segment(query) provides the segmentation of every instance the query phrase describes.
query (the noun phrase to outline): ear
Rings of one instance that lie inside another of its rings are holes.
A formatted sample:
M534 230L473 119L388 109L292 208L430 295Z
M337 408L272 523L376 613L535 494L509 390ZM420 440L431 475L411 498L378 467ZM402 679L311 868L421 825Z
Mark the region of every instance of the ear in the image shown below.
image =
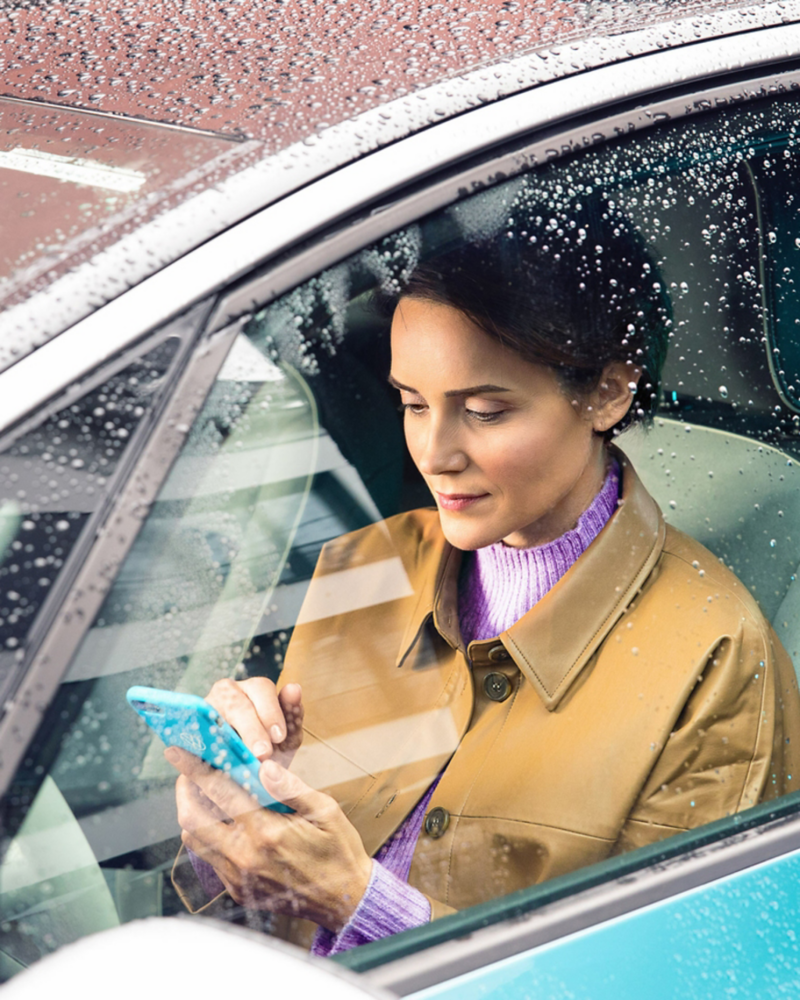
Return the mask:
M603 433L617 424L629 410L643 371L630 361L612 361L605 367L598 384L591 394L591 417L593 429L599 433Z

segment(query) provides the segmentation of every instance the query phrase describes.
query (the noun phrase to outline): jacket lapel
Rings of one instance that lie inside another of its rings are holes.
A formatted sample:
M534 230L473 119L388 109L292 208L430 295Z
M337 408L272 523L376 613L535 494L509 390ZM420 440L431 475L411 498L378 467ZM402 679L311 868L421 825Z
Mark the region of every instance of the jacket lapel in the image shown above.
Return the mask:
M646 491L624 455L617 450L616 454L622 468L622 493L619 508L582 556L535 607L500 637L524 675L530 681L549 710L555 709L572 683L606 637L650 574L662 551L665 535L665 526L658 506Z

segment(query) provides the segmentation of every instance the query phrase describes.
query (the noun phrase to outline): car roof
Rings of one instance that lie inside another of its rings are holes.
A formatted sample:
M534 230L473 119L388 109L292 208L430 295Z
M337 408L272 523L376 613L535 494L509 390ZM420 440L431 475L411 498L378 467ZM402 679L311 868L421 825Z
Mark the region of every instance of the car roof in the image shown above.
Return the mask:
M3 94L262 140L271 152L363 112L429 86L530 51L561 46L587 38L622 34L691 15L702 34L704 18L718 11L742 11L748 3L728 0L523 0L500 0L387 3L383 0L273 0L265 5L248 0L188 0L110 5L71 1L66 4L33 3L6 11Z
M88 211L76 222L62 217L71 205L83 211L85 202L63 196L56 179L38 198L49 214L51 240L39 239L40 251L0 283L0 371L133 286L240 221L344 165L439 122L541 84L639 56L800 19L800 2L732 3L727 0L677 0L562 3L557 0L381 4L301 0L260 6L252 0L181 0L180 4L140 3L103 10L83 0L66 5L39 3L7 10L1 34L5 64L0 120L6 127L4 153L18 157L21 145L38 146L41 122L47 121L54 136L90 137L92 153L85 165L130 167L111 149L121 121L130 134L126 145L138 153L147 131L160 133L152 148L180 148L179 132L196 140L187 183L164 169L165 188L143 188L147 198L103 201L105 215ZM12 189L3 196L6 220L24 207ZM31 182L12 162L10 173L23 196ZM25 128L19 128L20 108L28 116ZM16 230L26 232L22 213Z

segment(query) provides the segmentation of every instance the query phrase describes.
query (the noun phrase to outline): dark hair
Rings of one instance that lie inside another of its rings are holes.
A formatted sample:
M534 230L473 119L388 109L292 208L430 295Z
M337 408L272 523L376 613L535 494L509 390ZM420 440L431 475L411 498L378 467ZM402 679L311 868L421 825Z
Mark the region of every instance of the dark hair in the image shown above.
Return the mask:
M457 308L483 330L529 361L553 368L566 389L580 395L595 388L606 365L615 360L630 361L644 371L628 415L606 434L610 437L632 422L649 418L658 406L660 377L671 324L671 305L661 276L640 235L607 198L598 198L555 211L544 208L513 211L502 230L490 236L461 236L456 246L423 261L391 295L382 295L381 311L393 310L402 296L430 300Z

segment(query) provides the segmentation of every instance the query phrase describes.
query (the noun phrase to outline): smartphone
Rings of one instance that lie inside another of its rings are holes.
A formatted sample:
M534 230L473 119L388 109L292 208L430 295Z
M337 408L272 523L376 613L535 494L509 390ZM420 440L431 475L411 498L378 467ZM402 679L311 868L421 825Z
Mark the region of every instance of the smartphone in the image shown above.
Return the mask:
M142 686L134 686L128 690L126 696L129 704L157 734L167 746L175 746L185 749L226 773L244 789L255 796L259 804L274 811L292 813L293 809L273 798L261 784L258 774L260 763L244 743L239 735L208 702L197 696Z

